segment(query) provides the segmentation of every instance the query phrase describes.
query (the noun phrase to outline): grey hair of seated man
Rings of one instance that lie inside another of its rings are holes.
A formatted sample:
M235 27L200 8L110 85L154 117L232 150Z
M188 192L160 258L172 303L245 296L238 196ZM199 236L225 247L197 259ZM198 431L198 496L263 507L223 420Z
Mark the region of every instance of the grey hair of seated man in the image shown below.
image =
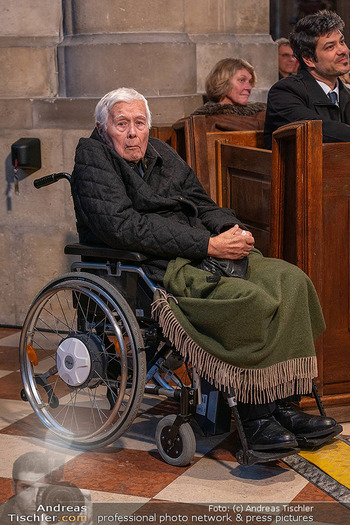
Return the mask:
M123 87L112 91L103 96L96 106L95 111L95 122L99 124L99 129L103 134L105 131L109 113L110 109L118 102L126 102L128 103L136 100L140 100L144 101L146 109L147 123L148 128L151 128L151 114L149 108L148 103L145 97L141 94L135 90L131 88L127 88Z
M279 49L282 45L286 45L290 46L290 42L287 38L283 37L280 38L275 41L275 44L277 44Z

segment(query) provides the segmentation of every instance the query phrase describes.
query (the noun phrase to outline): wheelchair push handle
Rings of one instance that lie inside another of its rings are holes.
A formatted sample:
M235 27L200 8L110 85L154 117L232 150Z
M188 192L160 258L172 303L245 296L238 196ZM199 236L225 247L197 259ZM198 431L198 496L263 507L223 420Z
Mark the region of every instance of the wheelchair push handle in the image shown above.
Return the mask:
M38 179L34 180L34 184L35 188L39 189L43 187L54 183L61 179L65 178L66 179L70 182L71 178L70 174L63 172L59 172L61 173L55 173L48 175L45 176Z

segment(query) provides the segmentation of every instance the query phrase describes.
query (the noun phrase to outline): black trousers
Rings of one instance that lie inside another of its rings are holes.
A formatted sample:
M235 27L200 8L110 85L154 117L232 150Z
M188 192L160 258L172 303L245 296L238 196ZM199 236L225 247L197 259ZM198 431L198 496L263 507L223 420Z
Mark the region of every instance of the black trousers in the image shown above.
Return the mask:
M295 403L299 403L302 397L298 395L295 395L284 399L262 404L253 404L237 402L237 408L242 421L246 421L271 416L276 408L277 404Z

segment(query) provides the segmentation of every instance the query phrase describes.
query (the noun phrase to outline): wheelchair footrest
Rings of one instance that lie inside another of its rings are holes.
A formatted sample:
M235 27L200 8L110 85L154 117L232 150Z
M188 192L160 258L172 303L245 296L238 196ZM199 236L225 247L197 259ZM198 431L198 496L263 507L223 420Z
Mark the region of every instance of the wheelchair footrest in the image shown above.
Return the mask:
M268 451L257 451L249 449L245 452L241 449L237 450L235 454L236 459L239 464L246 466L250 466L259 463L263 463L278 460L291 455L296 454L301 451L299 448L293 448L289 449L272 449Z
M340 424L337 424L332 430L331 432L323 436L317 437L304 437L306 436L301 437L297 436L298 446L302 448L311 449L317 448L323 445L342 432L343 428Z

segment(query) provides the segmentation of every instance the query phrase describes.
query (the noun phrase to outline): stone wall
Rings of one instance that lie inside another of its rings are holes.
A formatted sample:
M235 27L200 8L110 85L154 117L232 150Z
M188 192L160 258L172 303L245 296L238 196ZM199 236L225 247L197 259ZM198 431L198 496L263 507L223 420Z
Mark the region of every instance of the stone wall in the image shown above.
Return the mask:
M72 97L89 96L99 96L119 85L126 85L132 81L134 87L148 97L182 97L204 91L204 80L210 69L219 59L229 56L239 56L252 62L257 70L260 91L254 94L257 98L264 99L267 90L277 77L273 68L266 68L266 63L273 65L275 61L275 52L269 33L268 0L186 0L151 0L147 2L116 0L70 0L65 2L64 24L65 38L58 48L60 95ZM165 107L162 122L166 121L167 116ZM182 109L179 103L179 116Z
M69 269L70 261L63 254L63 245L76 239L74 215L69 186L65 180L37 191L33 186L34 179L52 172L73 170L74 151L79 137L89 135L93 126L93 110L98 99L109 90L123 85L135 87L149 98L154 124L170 124L189 114L201 104L205 77L213 65L225 56L240 56L255 64L259 81L251 100L265 100L268 88L277 78L277 53L269 34L269 0L143 0L41 0L0 0L0 138L1 159L0 176L2 183L0 214L0 253L1 275L0 298L0 325L20 326L33 297L47 281ZM11 144L23 137L37 137L41 140L42 168L31 176L19 171L19 194L15 193L14 173L11 161Z

